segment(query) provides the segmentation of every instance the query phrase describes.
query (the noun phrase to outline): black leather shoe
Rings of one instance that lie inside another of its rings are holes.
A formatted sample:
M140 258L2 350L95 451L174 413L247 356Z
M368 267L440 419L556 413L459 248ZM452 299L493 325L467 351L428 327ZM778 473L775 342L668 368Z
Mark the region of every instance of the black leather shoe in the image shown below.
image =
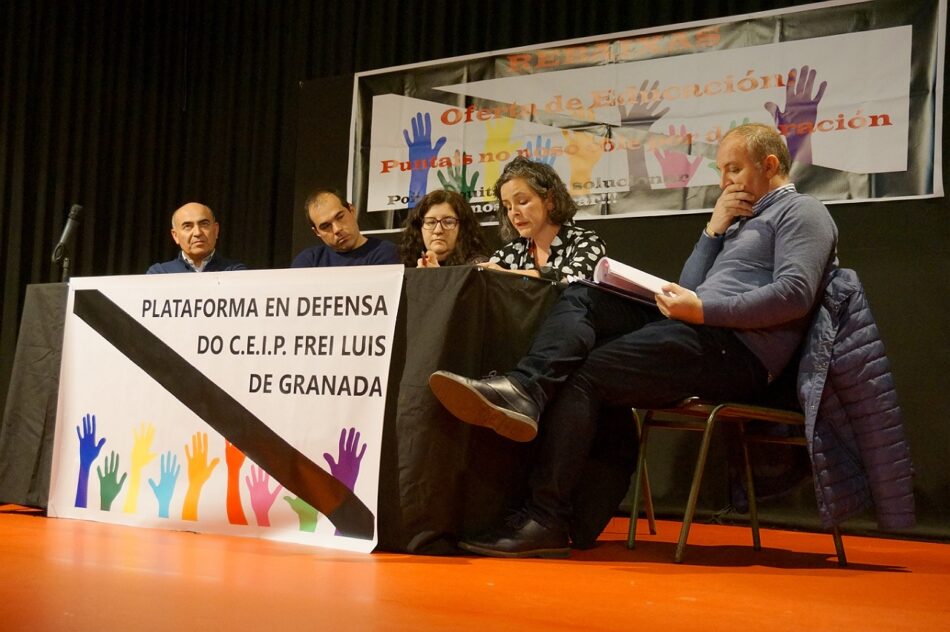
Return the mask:
M464 377L445 371L437 371L430 376L429 383L432 392L453 415L467 423L491 428L497 433L514 441L525 442L532 440L537 434L539 411L537 404L515 382L504 376L499 376L476 380Z
M547 528L524 514L519 514L510 519L505 527L489 532L482 536L466 539L459 542L459 547L467 551L481 555L496 557L513 558L537 557L546 558L565 558L570 556L569 538L566 532Z

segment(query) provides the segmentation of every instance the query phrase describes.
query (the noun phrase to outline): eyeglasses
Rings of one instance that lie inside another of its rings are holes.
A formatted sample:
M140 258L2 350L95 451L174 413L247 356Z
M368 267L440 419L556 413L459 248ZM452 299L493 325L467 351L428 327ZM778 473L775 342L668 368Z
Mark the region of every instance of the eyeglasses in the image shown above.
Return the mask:
M422 223L422 228L428 231L433 231L438 223L444 230L449 231L456 229L459 224L459 219L452 217L446 217L441 219L429 218L425 218Z

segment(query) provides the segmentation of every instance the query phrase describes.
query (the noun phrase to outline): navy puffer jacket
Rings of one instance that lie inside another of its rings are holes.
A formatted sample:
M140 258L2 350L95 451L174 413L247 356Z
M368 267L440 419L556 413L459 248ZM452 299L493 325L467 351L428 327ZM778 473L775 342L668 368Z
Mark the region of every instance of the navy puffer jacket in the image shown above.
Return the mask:
M821 519L826 528L837 525L873 505L880 529L908 528L915 524L912 465L888 360L861 284L855 272L848 269L835 269L805 340L798 376L798 394L805 416L806 437L815 477L815 485Z

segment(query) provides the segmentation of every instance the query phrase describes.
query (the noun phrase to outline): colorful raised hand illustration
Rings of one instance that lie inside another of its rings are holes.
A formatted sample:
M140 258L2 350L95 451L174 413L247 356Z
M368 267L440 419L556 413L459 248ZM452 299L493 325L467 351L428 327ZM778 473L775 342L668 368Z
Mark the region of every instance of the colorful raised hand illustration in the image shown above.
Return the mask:
M98 456L106 440L102 437L97 443L96 438L96 415L88 414L83 417L81 430L79 426L75 427L79 441L79 452L80 462L75 500L75 507L87 508L87 503L89 474L92 464Z
M298 516L299 524L299 530L307 532L315 532L318 518L318 511L308 503L298 497L284 496L283 498L295 512Z
M502 165L512 158L521 145L511 138L516 119L507 117L502 117L484 122L486 137L484 148L484 153L489 156L482 170L484 175L483 184L488 187L493 187L501 173Z
M785 137L792 160L812 165L812 149L811 138L817 118L817 108L827 86L827 81L822 81L816 94L812 95L817 70L811 69L805 64L798 73L794 68L789 71L786 83L786 98L785 109L781 110L775 102L766 102L764 106L774 119L776 126Z
M577 150L568 152L571 169L570 179L567 184L569 193L574 196L585 195L591 191L588 183L593 182L592 173L595 166L599 161L604 151L604 137L586 132L570 130L561 130L569 149L572 145Z
M550 137L546 139L546 144L543 144L541 135L537 135L536 143L532 144L530 140L526 142L525 149L528 158L536 162L546 164L553 167L556 157L552 152L552 140Z
M658 149L654 150L654 155L661 167L666 188L682 188L687 187L704 158L701 154L695 156L691 156L692 146L692 137L683 124L678 135L674 125L669 125L669 136L673 143L673 149L665 150Z
M646 99L642 97L658 90L659 82L655 80L651 87L648 80L644 80L641 85L640 92L641 97L637 102L626 105L617 105L623 132L623 140L627 155L629 180L631 188L650 188L650 178L646 158L646 150L650 143L650 129L654 123L664 117L669 111L669 107L661 107L663 102L662 98Z
M177 456L170 451L165 454L161 455L160 462L160 478L157 484L150 478L148 482L158 502L159 507L158 516L162 518L169 518L169 512L170 504L181 468L177 461Z
M269 490L270 475L253 464L250 469L250 476L245 477L246 483L250 493L252 507L259 526L270 526L269 517L269 511L282 488L281 484L276 484L273 490Z
M432 144L431 117L429 113L417 113L410 121L412 132L412 138L410 138L408 130L403 129L405 141L408 147L408 155L412 168L408 195L409 199L408 207L412 208L427 192L428 177L429 171L446 140L444 136L439 138L434 145ZM416 166L424 164L429 165L422 168Z
M140 487L142 469L156 457L157 453L151 452L151 446L154 439L155 429L151 423L143 422L137 430L133 430L133 445L129 476L129 484L123 509L124 513L135 513L137 509L137 503Z
M731 130L741 124L747 124L751 121L748 117L744 117L740 124L735 119L731 121L728 129ZM714 160L707 163L707 166L716 172L718 177L721 175L720 169Z
M467 166L464 161L468 154L460 153L457 149L454 154L453 164L461 166L448 167L444 170L437 171L437 175L444 189L457 192L470 201L478 179L479 175L477 171L473 174L470 183L467 179Z
M361 460L368 446L364 443L357 454L361 434L354 428L349 429L343 428L340 435L339 444L339 453L336 461L328 452L323 455L329 465L331 474L353 492L359 472Z
M192 448L190 452L187 443L185 449L187 461L188 485L182 510L182 520L198 520L198 503L202 489L219 461L217 457L208 463L208 437L207 433L196 432L192 437Z
M243 508L240 491L240 471L246 456L230 442L225 439L225 451L227 471L226 509L229 523L244 525L248 524Z
M100 509L104 511L110 511L112 503L120 491L127 477L127 473L123 473L120 480L118 477L119 457L113 450L105 461L105 475L100 466L97 466L97 472L99 480L100 498Z

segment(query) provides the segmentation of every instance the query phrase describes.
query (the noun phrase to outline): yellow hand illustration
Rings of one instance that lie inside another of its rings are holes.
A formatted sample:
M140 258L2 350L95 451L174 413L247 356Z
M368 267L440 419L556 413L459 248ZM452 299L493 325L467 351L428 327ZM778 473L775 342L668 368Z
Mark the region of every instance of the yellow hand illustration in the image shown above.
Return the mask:
M151 447L155 434L155 426L148 422L142 422L138 430L133 429L133 444L129 476L129 485L127 489L127 494L123 508L124 513L136 513L138 496L140 487L142 469L157 457L157 453L151 451Z
M590 190L584 185L592 180L593 167L598 163L604 152L604 137L586 132L567 130L561 130L566 142L566 149L568 154L571 171L570 179L568 183L568 189L571 195L584 195Z
M492 159L486 162L483 170L484 176L484 185L493 187L501 172L502 164L514 157L521 144L514 141L511 136L516 120L512 118L503 117L485 122L486 139L483 153L489 154ZM500 162L497 157L500 153L503 159L507 152L507 158Z

